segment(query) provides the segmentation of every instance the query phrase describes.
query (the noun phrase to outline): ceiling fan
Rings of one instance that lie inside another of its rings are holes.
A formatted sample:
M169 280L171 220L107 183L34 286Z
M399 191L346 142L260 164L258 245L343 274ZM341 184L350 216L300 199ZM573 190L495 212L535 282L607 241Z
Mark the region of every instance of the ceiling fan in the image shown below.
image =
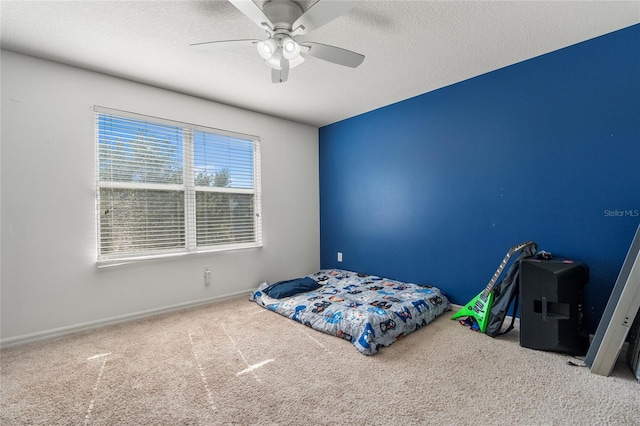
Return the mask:
M210 51L214 50L250 46L255 45L259 54L271 69L272 83L279 83L287 81L290 69L304 62L304 55L309 55L333 63L354 68L358 67L364 60L363 55L344 49L329 45L307 41L300 43L296 41L296 37L308 33L345 13L358 3L357 1L336 1L320 0L315 2L305 12L298 2L290 0L272 0L264 2L262 9L253 0L229 0L233 5L259 26L267 31L268 36L267 40L248 39L215 41L191 44L193 48Z

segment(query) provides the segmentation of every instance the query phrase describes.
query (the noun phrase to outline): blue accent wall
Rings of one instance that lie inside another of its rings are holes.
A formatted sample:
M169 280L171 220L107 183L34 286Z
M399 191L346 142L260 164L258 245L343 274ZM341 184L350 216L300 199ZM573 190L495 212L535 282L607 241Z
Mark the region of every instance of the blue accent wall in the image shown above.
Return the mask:
M324 127L320 128L320 174L321 266L353 270L408 281L430 283L443 289L454 303L463 304L484 289L509 247L530 239L552 254L585 262L590 267L590 281L586 288L585 302L588 330L594 333L640 220L640 24L606 35L535 58ZM337 252L343 253L343 262L337 262Z

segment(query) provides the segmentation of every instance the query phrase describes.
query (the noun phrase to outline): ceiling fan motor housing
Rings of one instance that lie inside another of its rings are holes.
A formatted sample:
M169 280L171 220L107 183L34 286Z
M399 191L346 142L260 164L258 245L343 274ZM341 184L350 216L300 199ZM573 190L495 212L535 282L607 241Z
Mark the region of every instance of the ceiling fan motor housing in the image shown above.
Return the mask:
M292 24L304 13L300 5L293 1L287 0L272 0L264 4L263 11L265 15L269 18L274 27L274 30L281 30L292 31Z

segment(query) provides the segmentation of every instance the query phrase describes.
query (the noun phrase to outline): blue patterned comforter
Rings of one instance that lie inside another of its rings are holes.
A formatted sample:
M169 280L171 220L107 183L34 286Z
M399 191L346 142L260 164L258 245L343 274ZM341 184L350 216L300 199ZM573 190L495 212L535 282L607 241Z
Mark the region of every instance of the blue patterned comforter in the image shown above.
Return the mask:
M264 307L315 329L350 341L365 355L373 355L383 346L388 346L400 338L422 327L450 308L449 299L436 287L402 282L370 275L335 269L327 269L308 276L323 286L312 292L303 293L281 299L275 299L260 291L267 287L268 283L261 284L258 289L251 292L250 299Z

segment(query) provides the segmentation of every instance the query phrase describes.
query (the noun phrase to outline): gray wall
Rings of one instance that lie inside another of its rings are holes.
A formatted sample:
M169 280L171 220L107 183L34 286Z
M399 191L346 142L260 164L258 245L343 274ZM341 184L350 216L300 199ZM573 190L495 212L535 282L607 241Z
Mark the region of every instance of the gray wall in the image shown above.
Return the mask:
M96 73L2 50L1 65L1 251L1 342L6 345L29 341L248 292L261 282L290 278L313 272L319 268L318 128L311 127ZM96 265L95 180L95 152L93 104L259 136L262 140L263 248L187 256L98 269ZM212 270L212 284L204 286L203 269L206 265Z

